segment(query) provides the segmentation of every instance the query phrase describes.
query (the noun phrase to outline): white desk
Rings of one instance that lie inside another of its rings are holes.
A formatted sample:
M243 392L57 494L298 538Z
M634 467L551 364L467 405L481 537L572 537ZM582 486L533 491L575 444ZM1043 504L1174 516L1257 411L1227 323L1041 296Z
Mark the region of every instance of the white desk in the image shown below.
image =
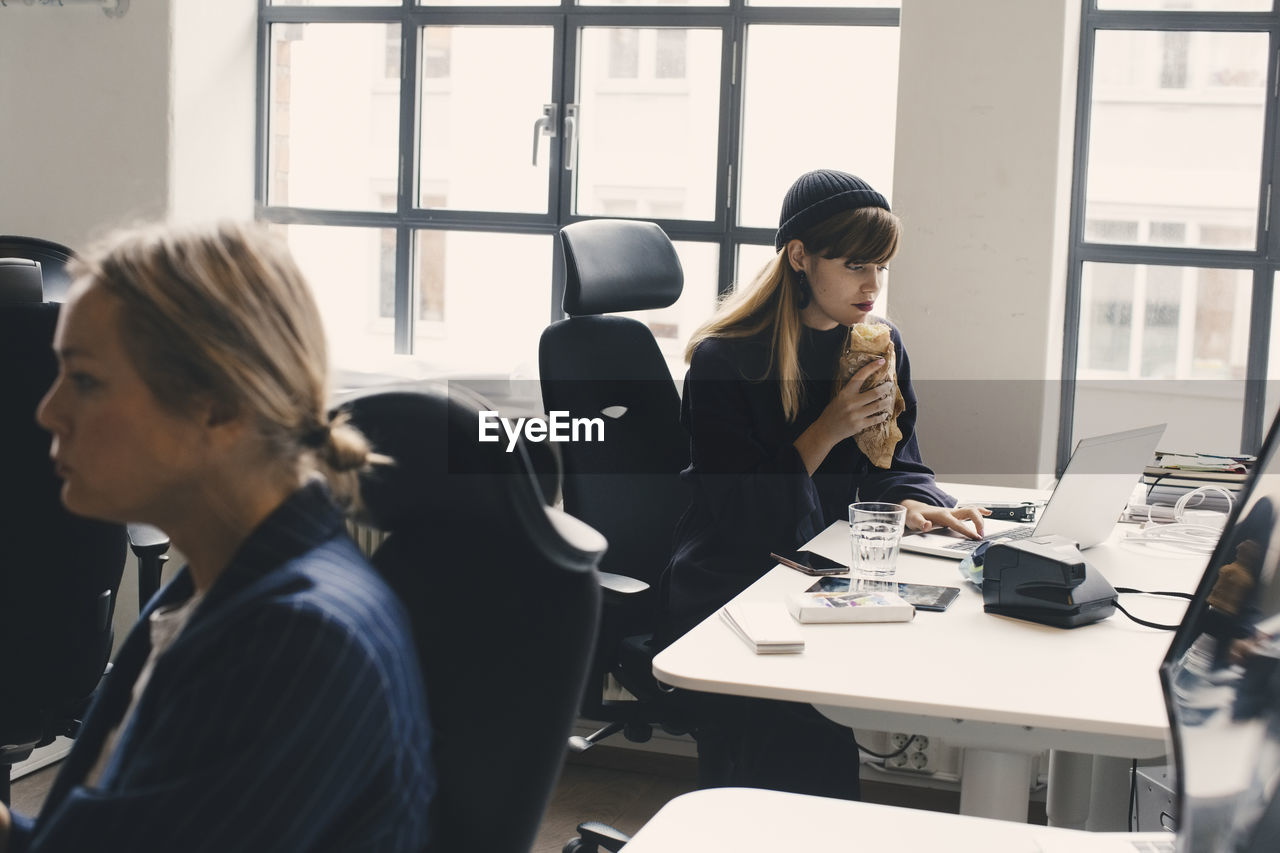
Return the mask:
M1053 828L756 789L720 788L692 792L669 801L623 848L626 853L688 853L728 849L737 853L776 853L780 851L859 851L865 853L1038 853L1050 849L1102 853L1110 839L1104 835Z
M806 651L797 655L756 656L717 616L706 620L654 658L654 673L664 683L693 690L811 703L832 720L854 728L920 733L965 748L961 793L961 813L1025 821L1034 758L1051 749L1050 817L1056 825L1086 826L1095 755L1148 759L1166 754L1167 720L1156 673L1172 634L1140 626L1118 613L1102 622L1066 630L983 613L981 591L961 579L956 560L901 553L898 580L961 586L961 595L945 613L920 612L908 623L801 625ZM1133 526L1119 525L1111 540L1085 552L1087 560L1117 587L1192 591L1204 569L1205 556L1161 554L1119 539ZM812 578L778 566L742 593L741 600L779 600L812 584ZM1123 603L1140 618L1172 624L1180 620L1186 601L1128 595ZM837 522L807 546L843 562L850 561L847 524ZM1044 494L1022 490L942 484L960 499L1019 500ZM1114 778L1118 762L1102 766L1098 779ZM1104 792L1109 801L1126 791L1123 786ZM1089 824L1091 828L1111 828L1115 819Z

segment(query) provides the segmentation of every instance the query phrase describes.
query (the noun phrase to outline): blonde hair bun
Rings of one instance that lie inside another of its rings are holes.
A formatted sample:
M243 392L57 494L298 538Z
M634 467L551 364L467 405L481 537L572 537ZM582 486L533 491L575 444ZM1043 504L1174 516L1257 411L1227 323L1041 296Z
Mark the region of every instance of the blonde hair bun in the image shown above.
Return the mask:
M363 434L353 426L346 422L346 415L342 414L329 428L327 440L318 451L319 460L334 473L341 473L361 470L370 464L372 456L370 446Z

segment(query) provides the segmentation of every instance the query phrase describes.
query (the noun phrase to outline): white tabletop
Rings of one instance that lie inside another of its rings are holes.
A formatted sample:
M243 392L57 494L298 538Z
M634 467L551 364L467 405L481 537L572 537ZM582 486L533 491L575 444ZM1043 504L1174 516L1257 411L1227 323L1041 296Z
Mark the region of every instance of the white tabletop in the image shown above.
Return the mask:
M736 853L776 853L780 851L853 851L905 853L1036 853L1048 849L1080 851L1102 851L1108 836L1047 827L748 788L718 788L692 792L669 801L624 847L625 853L682 853L688 851L730 850Z
M853 727L913 732L951 738L957 745L1012 750L1060 749L1133 758L1164 755L1168 726L1156 672L1172 638L1169 632L1140 626L1118 613L1100 623L1064 629L983 613L981 591L961 578L956 560L901 553L898 566L898 580L961 587L960 596L945 613L918 611L913 621L904 623L799 625L806 647L800 654L757 656L715 615L702 623L656 657L653 670L659 679L673 686L710 692L808 702L833 719ZM1111 540L1085 552L1085 559L1116 587L1192 591L1202 574L1206 556L1159 553L1121 539L1135 526L1119 524ZM741 600L782 600L814 583L812 578L778 566L741 594ZM1176 625L1186 601L1125 594L1121 601L1135 616ZM1015 500L1045 496L1040 491L942 484L963 500ZM849 563L848 524L836 523L808 545L814 550Z

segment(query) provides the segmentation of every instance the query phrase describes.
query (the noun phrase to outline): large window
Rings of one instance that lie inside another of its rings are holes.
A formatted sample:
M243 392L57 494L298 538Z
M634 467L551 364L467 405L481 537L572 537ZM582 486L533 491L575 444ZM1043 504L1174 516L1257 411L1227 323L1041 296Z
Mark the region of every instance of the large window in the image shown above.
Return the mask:
M542 327L559 316L562 270L554 233L566 223L589 217L634 217L657 221L673 239L685 269L685 293L674 307L643 314L674 366L692 329L712 312L716 297L770 257L778 207L789 183L808 168L831 167L858 173L890 195L897 86L898 0L371 0L264 2L261 7L258 213L285 234L317 290L337 363L357 367L393 353L411 353L443 371L529 374Z
M1265 380L1280 378L1274 306L1280 246L1275 227L1280 201L1271 191L1277 167L1276 55L1280 44L1280 17L1271 0L1085 0L1083 22L1064 397L1059 463L1064 463L1073 439L1125 425L1168 421L1163 448L1228 454L1256 452L1280 401Z

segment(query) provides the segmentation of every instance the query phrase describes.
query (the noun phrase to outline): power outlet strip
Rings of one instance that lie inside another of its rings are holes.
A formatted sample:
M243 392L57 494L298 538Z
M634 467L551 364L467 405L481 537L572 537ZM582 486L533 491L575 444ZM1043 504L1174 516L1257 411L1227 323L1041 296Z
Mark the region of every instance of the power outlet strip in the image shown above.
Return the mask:
M885 768L892 770L928 774L934 773L935 769L929 738L925 736L894 732L889 735L889 751L893 752L905 748L901 753L885 761Z

